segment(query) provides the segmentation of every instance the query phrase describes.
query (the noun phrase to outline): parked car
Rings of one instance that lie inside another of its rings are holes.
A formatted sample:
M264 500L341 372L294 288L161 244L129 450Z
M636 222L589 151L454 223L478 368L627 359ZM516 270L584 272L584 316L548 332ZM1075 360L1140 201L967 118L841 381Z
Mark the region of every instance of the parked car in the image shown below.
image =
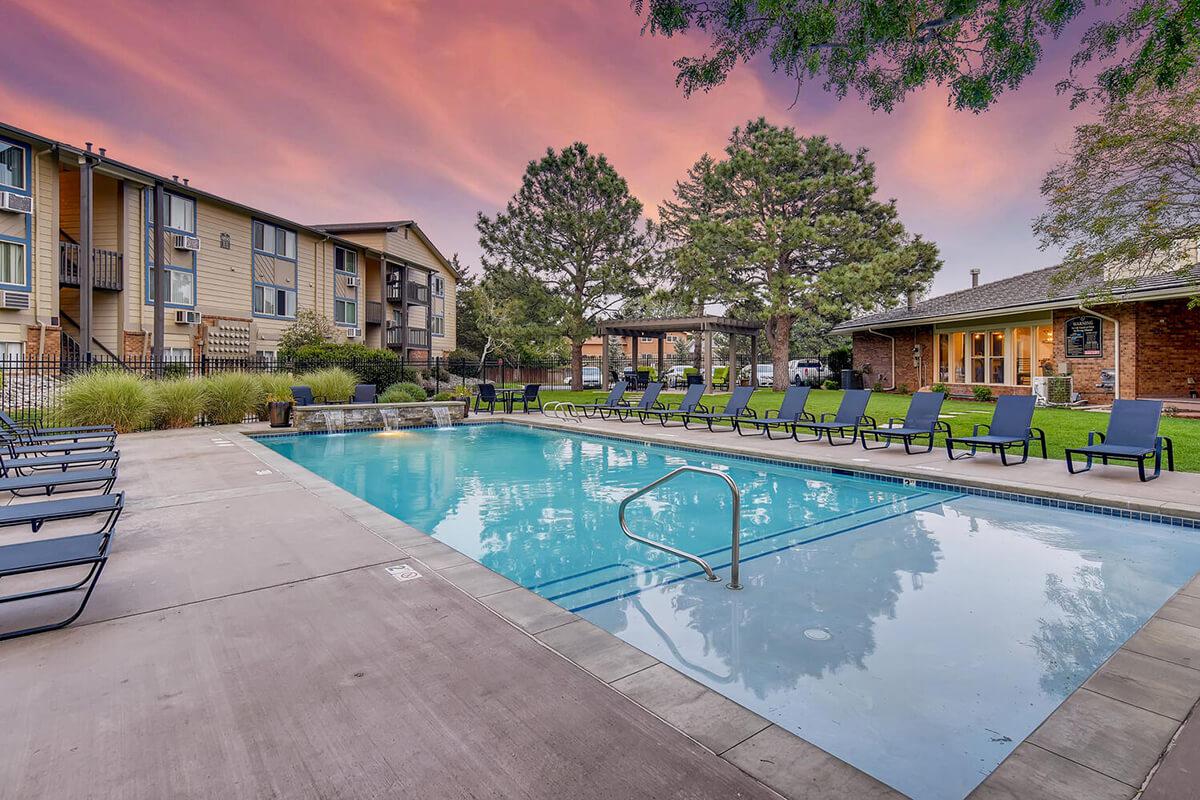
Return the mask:
M833 377L831 370L822 365L820 361L815 359L789 360L788 367L789 379L791 383L799 385L815 380L822 380Z
M757 381L755 385L759 387L770 387L773 383L773 364L757 364ZM746 365L739 370L739 381L748 381L750 374L750 365Z
M584 366L582 369L582 389L601 388L602 382L600 368L595 366ZM565 379L566 386L571 387L573 375L568 374Z

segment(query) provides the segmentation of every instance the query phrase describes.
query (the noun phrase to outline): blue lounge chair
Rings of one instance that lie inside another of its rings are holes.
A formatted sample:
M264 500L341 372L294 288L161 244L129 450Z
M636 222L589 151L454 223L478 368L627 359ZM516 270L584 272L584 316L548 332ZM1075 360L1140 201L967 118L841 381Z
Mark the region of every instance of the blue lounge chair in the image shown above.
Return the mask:
M1022 464L1027 461L1031 442L1040 442L1042 459L1048 458L1044 431L1031 425L1037 397L1031 395L1003 395L999 397L990 424L974 424L972 436L957 437L947 436L946 443L948 457L953 460L975 456L979 447L988 447L993 454L998 453L1004 466L1010 465L1007 456L1008 449L1022 447L1022 458L1014 464ZM969 450L954 452L955 444L969 446Z
M736 430L741 419L752 419L757 417L757 412L747 407L754 390L753 386L735 388L729 401L721 412L688 414L684 416L684 427L690 429L690 424L695 421L703 421L710 432L719 432ZM719 431L713 428L714 422L728 424L730 428Z
M932 451L936 434L940 432L949 435L951 431L949 424L939 419L940 411L945 399L945 394L941 392L917 392L912 397L904 418L893 417L888 420L888 427L872 427L861 431L861 442L864 449L886 449L894 440L902 441L906 453L913 454L912 444L919 439L927 439L927 448L915 452L926 453ZM872 437L876 443L883 443L875 447L868 445L868 436ZM891 427L898 422L902 424L898 427Z
M605 399L596 398L596 402L577 406L575 410L583 412L584 416L589 418L598 414L603 418L608 411L624 406L629 406L622 399L628 387L628 381L621 380L615 383Z
M13 477L30 475L43 471L52 471L67 472L73 467L86 468L101 468L109 464L115 464L119 459L120 451L111 450L107 451L80 453L65 455L29 456L13 458L8 456L0 455L0 477Z
M488 383L481 383L478 387L473 410L477 413L482 405L487 405L489 413L494 414L496 404L500 402L498 398L494 384Z
M0 604L64 593L83 588L84 592L80 604L70 616L60 621L0 633L1 640L62 628L76 620L84 610L109 556L116 521L123 507L124 494L72 500L58 500L5 507L11 520L4 524L19 524L12 520L23 508L30 516L21 522L30 522L36 531L46 520L88 516L92 513L107 513L109 519L99 531L51 539L41 539L0 546L0 579L77 567L87 567L87 573L73 583L0 596ZM48 511L46 507L74 504L75 511L65 516ZM88 512L80 501L91 501L96 510Z
M793 423L800 420L815 421L815 417L804 409L811 390L809 386L788 386L779 410L767 410L762 418L748 418L740 420L737 428L740 435L765 435L772 439L771 431L781 429L785 431L787 439L793 435ZM750 433L745 432L747 427L754 429Z
M514 408L516 403L522 403L524 413L529 413L531 406L540 412L543 408L540 398L540 384L529 384L524 386L522 394L518 397L515 397L512 401Z
M1096 457L1104 464L1114 461L1133 461L1137 463L1139 478L1143 482L1160 477L1164 449L1167 456L1167 469L1174 472L1173 444L1170 438L1158 435L1162 406L1162 401L1142 400L1114 400L1106 434L1089 431L1087 447L1065 449L1068 471L1073 474L1090 470ZM1086 456L1086 466L1076 470L1072 458L1074 454ZM1154 474L1146 477L1145 465L1152 457L1154 461Z
M6 413L0 411L0 426L5 434L27 445L64 441L79 441L87 439L112 439L117 435L113 426L84 426L76 428L48 428L44 429L23 425Z
M105 494L110 492L116 479L116 462L110 466L102 469L74 470L0 478L0 492L6 491L20 497L40 495L51 496L57 491L61 493L77 491L98 490Z
M375 384L356 384L353 395L351 399L351 404L372 404L377 402L377 389Z
M823 413L819 421L798 420L793 425L793 438L797 441L810 441L819 442L824 436L833 447L852 444L858 439L860 428L864 426L875 427L876 423L875 419L865 413L869 401L871 390L867 389L845 390L836 414ZM814 432L816 438L801 440L798 433L801 428ZM847 430L851 433L848 441L834 442L835 432L840 439L845 439Z
M612 413L619 421L624 422L633 418L634 414L640 411L660 410L665 407L657 400L664 384L660 382L651 382L647 386L637 404L633 406L622 406L615 409ZM601 412L602 417L605 412Z
M34 444L23 444L18 440L4 434L0 434L0 443L7 448L9 455L13 457L24 456L49 456L59 454L70 454L113 450L115 439L72 441L42 442Z
M700 402L706 388L705 384L700 383L689 386L682 400L674 408L669 404L664 404L662 408L641 409L637 412L640 420L644 425L650 420L657 420L666 428L669 420L675 418L685 419L689 414L702 413L708 413L709 409Z
M292 386L291 390L296 406L307 406L317 404L310 386Z

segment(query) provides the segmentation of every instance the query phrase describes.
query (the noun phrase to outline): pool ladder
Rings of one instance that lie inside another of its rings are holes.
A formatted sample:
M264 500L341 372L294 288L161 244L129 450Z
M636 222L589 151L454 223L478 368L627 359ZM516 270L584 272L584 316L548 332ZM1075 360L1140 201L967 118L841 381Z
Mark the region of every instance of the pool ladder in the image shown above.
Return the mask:
M626 509L630 503L684 473L690 472L714 476L723 480L730 490L732 499L732 510L731 575L727 588L739 591L742 587L739 581L740 509L740 492L736 484L726 473L711 469L692 466L683 466L673 470L623 499L619 507L619 523L624 534L633 540L695 563L703 569L708 581L719 581L718 577L706 560L701 557L670 546L635 534L629 527L626 520Z

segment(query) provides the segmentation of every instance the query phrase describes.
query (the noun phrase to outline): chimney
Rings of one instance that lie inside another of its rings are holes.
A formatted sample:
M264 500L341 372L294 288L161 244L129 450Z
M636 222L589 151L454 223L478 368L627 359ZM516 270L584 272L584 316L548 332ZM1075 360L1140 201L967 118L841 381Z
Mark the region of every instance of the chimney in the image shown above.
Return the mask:
M179 176L177 175L172 175L172 181L176 183L180 182L179 181Z
M979 285L979 281L981 270L978 268L973 268L970 270L971 280L971 287L976 289Z
M917 292L914 290L909 290L907 293L907 308L911 311L917 303Z
M92 152L93 146L93 142L87 141L85 144L87 152Z
M98 151L101 157L105 157L106 155L106 148L102 147L101 146L98 150Z
M186 186L190 185L189 184L189 179L185 177L185 178L182 179L183 184Z

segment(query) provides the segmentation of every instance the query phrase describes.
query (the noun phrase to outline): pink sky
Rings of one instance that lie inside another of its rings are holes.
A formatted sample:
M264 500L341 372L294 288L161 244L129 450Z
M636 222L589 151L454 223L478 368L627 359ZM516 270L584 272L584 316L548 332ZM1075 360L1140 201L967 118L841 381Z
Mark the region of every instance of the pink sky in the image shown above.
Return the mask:
M639 36L640 22L624 0L573 0L569 3L443 0L257 0L251 3L76 0L6 0L6 46L0 50L0 121L59 139L107 147L111 156L164 173L188 176L194 185L305 223L414 217L446 253L458 252L469 267L478 261L475 212L493 213L515 190L528 160L578 139L608 156L651 212L702 152L719 153L732 127L760 115L808 134L823 133L849 147L867 147L878 168L881 195L897 198L905 224L941 245L946 265L934 286L938 292L962 288L973 265L991 280L1054 263L1054 255L1038 251L1028 223L1042 208L1037 187L1080 119L1053 90L1079 33L1073 29L1027 84L984 115L954 112L937 87L912 98L893 114L872 113L855 96L839 102L810 85L793 106L794 86L762 67L740 68L721 89L686 100L674 86L673 58L702 49L700 39L659 40Z

